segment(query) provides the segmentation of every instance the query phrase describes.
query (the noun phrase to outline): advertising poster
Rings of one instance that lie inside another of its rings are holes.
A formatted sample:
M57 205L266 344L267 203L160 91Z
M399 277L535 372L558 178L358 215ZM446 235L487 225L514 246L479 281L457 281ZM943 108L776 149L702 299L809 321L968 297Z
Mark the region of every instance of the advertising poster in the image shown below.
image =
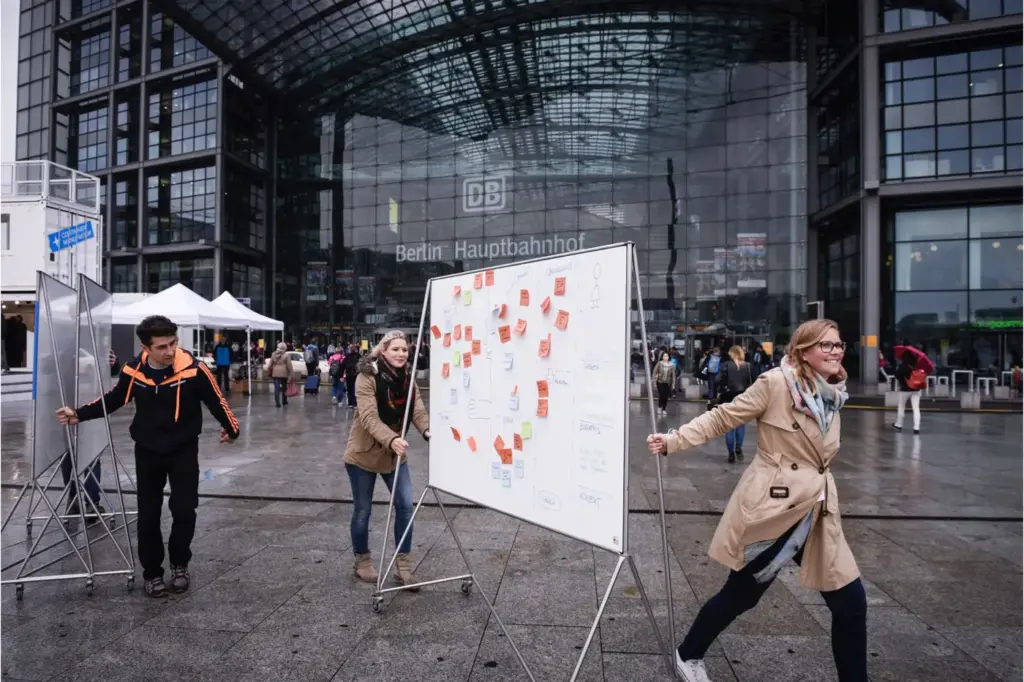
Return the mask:
M738 292L735 288L731 289L727 287L727 279L726 272L733 273L736 261L736 255L733 249L723 248L716 248L714 251L714 262L713 291L715 296L718 297L737 294Z
M737 257L736 271L738 275L738 287L742 289L764 289L767 285L765 278L767 267L767 235L763 233L739 233L737 237L737 246L735 250Z
M715 260L696 260L697 285L696 300L701 301L716 300L715 289Z
M337 305L353 305L354 301L355 287L355 278L354 271L350 269L339 269L335 271L335 300Z
M369 277L358 277L358 288L359 298L361 306L375 306L377 303L377 297L376 278L371 276Z
M306 300L310 302L322 302L327 301L327 283L328 271L326 262L309 262L306 267Z

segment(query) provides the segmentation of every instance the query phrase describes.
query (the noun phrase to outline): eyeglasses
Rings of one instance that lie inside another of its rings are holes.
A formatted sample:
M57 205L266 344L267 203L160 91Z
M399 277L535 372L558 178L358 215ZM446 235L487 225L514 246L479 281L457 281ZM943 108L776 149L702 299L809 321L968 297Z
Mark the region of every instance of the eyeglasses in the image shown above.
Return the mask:
M839 352L844 352L846 347L846 343L841 341L836 342L828 341L822 341L817 344L821 350L826 353Z

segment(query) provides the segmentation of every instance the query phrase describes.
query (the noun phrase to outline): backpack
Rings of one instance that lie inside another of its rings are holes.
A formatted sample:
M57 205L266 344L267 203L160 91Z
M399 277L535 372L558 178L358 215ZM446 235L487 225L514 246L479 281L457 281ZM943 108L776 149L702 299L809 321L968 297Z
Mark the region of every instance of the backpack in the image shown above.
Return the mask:
M306 348L304 352L304 363L311 364L315 362L315 358L312 349Z
M710 355L708 360L707 367L707 372L710 376L718 373L720 367L721 357L714 355Z
M922 369L914 369L906 381L907 387L912 390L920 390L926 387L927 383L927 373Z
M329 370L329 375L333 378L337 378L341 376L342 372L342 365L341 361L336 361L331 363Z

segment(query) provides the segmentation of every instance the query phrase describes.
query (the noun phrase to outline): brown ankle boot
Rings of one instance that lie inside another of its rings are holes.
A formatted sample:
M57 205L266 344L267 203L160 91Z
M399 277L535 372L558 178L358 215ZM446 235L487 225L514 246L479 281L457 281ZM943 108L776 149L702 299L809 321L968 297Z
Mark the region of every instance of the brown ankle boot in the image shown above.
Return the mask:
M401 585L408 585L415 584L417 580L413 572L413 560L409 554L398 554L394 570L394 576L395 582ZM411 588L409 591L418 592L420 588Z
M364 582L373 583L377 582L378 576L373 567L371 554L356 554L354 561L354 573L357 578Z

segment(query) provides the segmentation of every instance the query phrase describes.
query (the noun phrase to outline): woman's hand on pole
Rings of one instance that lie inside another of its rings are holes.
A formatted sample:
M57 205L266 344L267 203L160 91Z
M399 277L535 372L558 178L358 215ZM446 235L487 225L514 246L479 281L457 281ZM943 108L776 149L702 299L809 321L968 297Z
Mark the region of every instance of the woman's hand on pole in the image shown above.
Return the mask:
M666 434L650 434L647 439L648 449L651 454L656 454L667 455L668 446Z
M401 438L396 438L392 440L391 445L392 450L399 456L405 456L407 453L409 445L408 442Z

